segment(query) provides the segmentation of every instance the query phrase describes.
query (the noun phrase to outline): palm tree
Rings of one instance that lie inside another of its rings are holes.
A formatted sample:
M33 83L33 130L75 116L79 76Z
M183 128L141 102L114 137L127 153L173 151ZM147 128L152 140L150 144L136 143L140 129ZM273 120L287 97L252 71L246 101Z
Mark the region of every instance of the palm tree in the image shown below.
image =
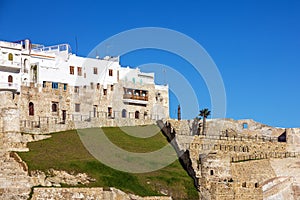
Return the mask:
M205 135L206 135L206 119L211 113L212 112L207 109L209 108L205 108L199 111L200 112L199 115L200 116L203 118L203 122L202 127L203 125L202 130L202 134Z

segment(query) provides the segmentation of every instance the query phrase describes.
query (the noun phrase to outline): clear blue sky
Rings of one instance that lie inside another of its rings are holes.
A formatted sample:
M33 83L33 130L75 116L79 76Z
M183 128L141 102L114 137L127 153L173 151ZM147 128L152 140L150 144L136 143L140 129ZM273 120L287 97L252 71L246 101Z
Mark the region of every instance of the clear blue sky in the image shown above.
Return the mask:
M216 1L212 0L194 1L167 1L157 0L145 1L141 0L137 1L94 1L86 0L79 3L75 1L31 1L1 0L0 5L0 40L16 41L21 39L28 38L34 43L49 45L61 43L69 43L75 50L75 36L78 40L78 54L85 57L98 43L111 36L125 30L141 27L162 27L172 29L183 33L194 39L202 45L210 55L219 69L224 81L227 97L227 117L236 119L245 118L252 118L257 121L274 126L287 127L300 127L300 91L299 87L300 67L300 1L282 0L272 0L268 1L256 0ZM165 52L149 51L131 53L121 59L123 65L137 66L149 62L158 62L174 67L179 71L189 64L183 60ZM200 107L210 107L210 98L205 85L200 77L193 77L193 72L187 72L187 76L196 92L199 100ZM172 97L170 114L174 117L177 103ZM169 78L158 74L156 82L162 83ZM194 117L185 114L185 118Z

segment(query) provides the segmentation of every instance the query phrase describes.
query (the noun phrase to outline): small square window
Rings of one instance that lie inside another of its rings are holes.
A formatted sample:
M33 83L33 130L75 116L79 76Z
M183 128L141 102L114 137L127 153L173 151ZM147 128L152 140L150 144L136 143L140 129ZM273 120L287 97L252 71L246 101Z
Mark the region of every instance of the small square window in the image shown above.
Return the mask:
M57 112L58 110L58 102L52 102L52 107L51 105L52 111L53 112Z

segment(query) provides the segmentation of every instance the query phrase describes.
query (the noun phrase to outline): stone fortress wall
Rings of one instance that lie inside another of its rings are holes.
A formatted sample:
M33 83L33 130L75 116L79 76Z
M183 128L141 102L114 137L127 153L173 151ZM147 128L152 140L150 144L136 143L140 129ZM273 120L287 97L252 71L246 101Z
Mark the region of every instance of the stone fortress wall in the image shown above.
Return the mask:
M33 133L47 133L82 128L108 126L129 126L150 124L154 124L157 119L164 119L168 118L169 103L168 90L164 88L158 88L152 84L143 84L120 81L119 83L113 85L106 89L99 85L94 87L88 86L83 86L77 88L70 86L65 90L61 86L58 91L51 88L51 83L47 83L43 86L39 85L35 88L33 84L30 86L22 86L21 95L15 95L13 100L18 106L20 113L20 126L22 132ZM136 88L147 92L147 101L142 102L146 104L132 104L123 101L124 88ZM31 102L34 106L33 116L29 114L29 105ZM79 111L75 109L75 104L79 104ZM52 110L55 103L56 109ZM11 94L9 99L13 98Z
M250 120L243 120L221 119L207 120L207 130L206 135L202 135L201 127L199 131L199 120L167 120L167 124L171 127L170 131L175 133L175 139L181 151L189 151L189 153L196 180L198 180L198 185L200 193L202 199L277 199L299 199L299 178L296 182L295 174L300 173L297 170L292 173L287 173L291 167L295 169L300 156L299 145L300 129L295 128L293 129L275 128ZM285 160L289 160L289 163L294 163L284 166L281 163Z
M84 184L91 179L85 174L79 174L73 175L63 171L56 171L46 175L40 172L32 172L29 174L28 168L25 162L23 162L16 152L30 151L27 147L27 143L30 142L41 140L51 137L49 134L43 134L42 130L36 127L33 127L28 130L38 130L31 133L24 133L20 131L20 116L22 115L19 106L13 102L15 99L10 92L2 92L0 95L0 101L3 102L0 106L1 113L0 120L0 199L6 200L15 199L54 199L109 199L114 200L118 199L127 200L131 199L148 200L163 200L172 199L171 197L163 196L140 197L136 195L128 194L114 188L104 189L106 188L87 188L75 187L79 182ZM60 188L60 183L64 183L70 185L75 185L71 188ZM86 121L86 126L89 127L95 126L99 127L99 124ZM69 129L69 126L65 126L63 130ZM33 188L36 186L42 186L44 187Z

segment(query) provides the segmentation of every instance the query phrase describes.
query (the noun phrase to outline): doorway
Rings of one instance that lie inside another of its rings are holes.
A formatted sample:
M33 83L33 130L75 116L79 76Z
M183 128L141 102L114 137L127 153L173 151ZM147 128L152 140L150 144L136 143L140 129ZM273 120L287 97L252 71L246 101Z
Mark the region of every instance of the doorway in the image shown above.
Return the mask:
M65 125L66 117L66 110L62 110L62 121Z

